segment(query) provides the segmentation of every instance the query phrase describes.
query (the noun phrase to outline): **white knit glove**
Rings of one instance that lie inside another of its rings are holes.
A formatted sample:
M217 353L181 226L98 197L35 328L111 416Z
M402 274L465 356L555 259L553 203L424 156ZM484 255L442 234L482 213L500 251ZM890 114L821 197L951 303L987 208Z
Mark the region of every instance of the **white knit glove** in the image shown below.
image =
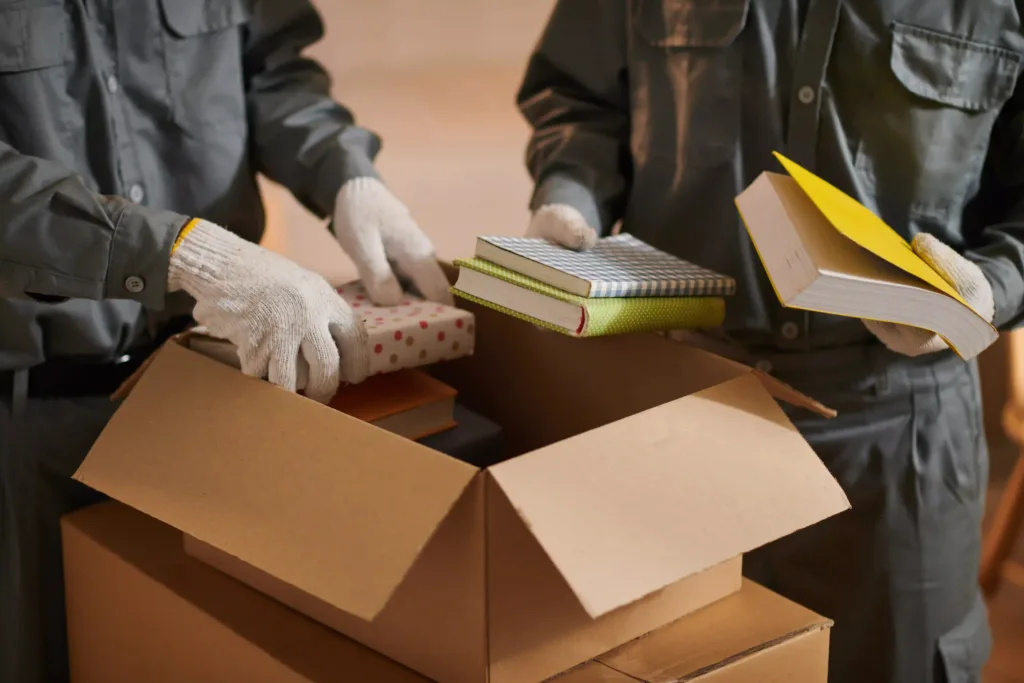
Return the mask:
M596 232L577 209L565 204L551 204L542 206L533 214L526 233L526 237L541 238L572 250L584 250L592 248L597 242L598 237Z
M972 308L989 322L993 320L995 308L993 292L990 283L977 265L956 253L953 249L930 234L920 233L914 237L911 245L915 253L927 263L955 289ZM889 349L906 356L917 356L946 349L948 345L938 335L923 329L891 323L864 320L864 326Z
M197 301L193 317L214 336L230 341L237 347L242 370L247 375L266 378L272 383L291 391L298 388L300 365L308 364L305 394L312 399L325 403L335 395L341 381L360 382L366 377L369 365L367 334L362 322L324 279L281 256L248 242L209 222L199 221L183 238L170 260L168 287L170 291L184 290Z
M376 178L362 177L347 181L338 192L334 214L334 231L341 246L356 265L361 279L372 301L379 306L395 306L401 301L403 294L391 262L399 275L412 281L423 297L436 302L451 305L452 297L449 291L449 283L436 258L433 245L413 219L408 209Z

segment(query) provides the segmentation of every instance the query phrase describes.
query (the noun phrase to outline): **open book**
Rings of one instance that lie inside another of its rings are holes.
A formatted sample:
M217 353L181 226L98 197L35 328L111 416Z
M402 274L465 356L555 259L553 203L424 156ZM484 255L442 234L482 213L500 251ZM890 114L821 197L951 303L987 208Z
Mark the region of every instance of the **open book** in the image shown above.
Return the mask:
M843 316L897 323L925 329L940 335L964 360L974 357L992 343L998 334L992 325L970 307L947 281L915 254L907 242L879 218L855 200L783 156L776 154L789 175L764 172L735 201L780 302L788 307Z

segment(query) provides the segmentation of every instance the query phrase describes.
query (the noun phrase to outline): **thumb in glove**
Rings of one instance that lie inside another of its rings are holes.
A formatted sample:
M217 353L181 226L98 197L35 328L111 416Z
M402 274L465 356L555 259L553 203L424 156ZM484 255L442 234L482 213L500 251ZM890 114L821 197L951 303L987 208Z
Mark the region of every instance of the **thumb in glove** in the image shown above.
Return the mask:
M928 233L920 233L914 237L911 245L914 252L951 285L972 309L989 322L993 321L995 309L993 292L990 283L978 265L958 254L955 250ZM864 326L891 351L912 357L947 349L948 345L938 335L923 329L886 322L863 320Z
M448 281L437 260L433 245L413 219L407 207L396 198L384 184L375 178L363 177L348 181L338 193L334 214L334 230L340 245L354 262L363 284L374 303L381 306L395 306L402 300L402 290L391 263L400 275L410 279L421 295L429 300L448 305L453 304Z
M526 237L541 238L571 250L588 250L596 244L598 237L596 232L587 222L583 215L575 208L566 204L550 204L542 206L533 214L526 233Z

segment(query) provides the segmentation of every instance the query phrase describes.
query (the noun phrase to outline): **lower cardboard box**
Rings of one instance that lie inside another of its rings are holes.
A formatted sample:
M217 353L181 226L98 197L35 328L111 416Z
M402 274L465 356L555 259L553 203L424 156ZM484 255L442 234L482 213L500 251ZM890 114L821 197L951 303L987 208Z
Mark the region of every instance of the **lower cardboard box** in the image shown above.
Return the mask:
M121 504L111 501L74 513L63 520L69 643L73 683L157 683L258 681L262 683L424 683L429 680L207 566L184 553L181 532ZM738 592L550 679L562 683L668 683L683 681L706 683L822 683L826 682L830 621L747 580Z

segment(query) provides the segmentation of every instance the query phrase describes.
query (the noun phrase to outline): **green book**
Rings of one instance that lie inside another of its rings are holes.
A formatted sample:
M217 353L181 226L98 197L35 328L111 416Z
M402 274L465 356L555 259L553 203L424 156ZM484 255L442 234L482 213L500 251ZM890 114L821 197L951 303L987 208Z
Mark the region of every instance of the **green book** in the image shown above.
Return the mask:
M660 297L588 298L573 294L481 259L465 259L454 262L460 269L459 277L451 292L455 295L545 328L576 337L594 337L628 333L661 331L679 329L704 329L721 326L725 315L725 300L721 297Z

